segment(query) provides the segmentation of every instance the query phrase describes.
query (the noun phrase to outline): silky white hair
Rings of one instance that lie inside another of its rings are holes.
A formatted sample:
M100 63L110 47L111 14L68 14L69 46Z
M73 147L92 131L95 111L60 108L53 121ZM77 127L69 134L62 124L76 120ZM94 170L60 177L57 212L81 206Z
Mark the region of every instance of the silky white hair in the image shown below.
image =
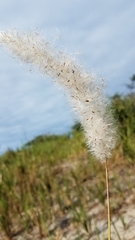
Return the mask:
M107 158L111 157L112 150L115 146L116 142L116 128L112 114L109 108L109 102L104 93L104 85L102 79L100 83L92 73L88 73L75 59L66 53L62 52L52 45L36 32L24 33L20 33L14 30L7 32L0 32L0 44L5 46L10 50L13 55L18 57L22 61L36 66L41 73L50 75L57 83L64 87L68 95L73 108L78 115L80 121L83 127L87 141L88 148L96 157L100 162L104 162Z

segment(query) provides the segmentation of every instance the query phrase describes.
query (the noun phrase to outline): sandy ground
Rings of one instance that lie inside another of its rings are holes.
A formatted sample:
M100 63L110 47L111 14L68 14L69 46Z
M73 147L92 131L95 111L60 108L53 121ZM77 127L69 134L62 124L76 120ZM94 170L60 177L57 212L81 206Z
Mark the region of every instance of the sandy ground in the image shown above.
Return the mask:
M107 240L107 223L106 221L102 219L102 212L104 208L101 204L97 204L88 212L88 216L91 220L91 225L90 234L88 234L80 225L79 233L80 231L80 239L78 236L78 232L75 227L75 226L72 225L72 216L68 215L60 219L59 219L57 223L53 223L49 228L49 229L52 234L52 236L48 237L43 236L42 239L45 240L90 240ZM116 213L113 217L112 215L111 236L111 240L135 240L135 206L130 204L131 205L123 206L121 208L118 215ZM37 227L34 227L31 232L27 233L23 231L18 234L19 235L13 237L12 240L37 240L41 239L40 236L39 231ZM5 235L1 235L0 240L5 240L8 239L3 236ZM131 200L132 196L127 197L127 202Z

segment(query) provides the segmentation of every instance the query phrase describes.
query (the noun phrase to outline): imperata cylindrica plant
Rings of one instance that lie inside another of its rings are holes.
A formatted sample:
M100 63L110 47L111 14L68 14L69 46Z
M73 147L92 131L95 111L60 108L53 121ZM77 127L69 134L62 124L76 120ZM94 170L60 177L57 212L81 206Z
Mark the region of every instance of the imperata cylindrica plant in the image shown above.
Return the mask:
M68 95L70 101L73 108L77 114L85 133L86 138L88 147L92 154L102 163L106 162L106 171L107 169L107 159L111 157L112 150L115 146L116 140L116 129L112 115L111 111L109 109L109 102L104 93L104 81L96 79L95 75L86 71L83 66L78 63L74 57L66 53L59 50L53 45L50 44L46 39L36 32L24 33L20 33L14 30L12 31L4 32L0 32L0 43L10 50L11 53L22 61L36 66L39 71L44 74L50 75L59 85L63 86ZM109 194L108 197L109 200Z
M116 134L113 117L112 116L108 109L108 101L104 93L104 83L102 79L100 83L92 73L88 73L80 64L76 62L74 58L67 54L58 50L36 32L27 33L19 33L16 31L12 31L8 32L0 32L0 43L6 46L10 50L13 55L17 57L24 62L29 63L36 66L41 73L50 75L56 82L65 88L69 97L71 104L78 115L78 117L84 129L88 147L93 154L102 162L111 156L111 150L114 148L116 140Z

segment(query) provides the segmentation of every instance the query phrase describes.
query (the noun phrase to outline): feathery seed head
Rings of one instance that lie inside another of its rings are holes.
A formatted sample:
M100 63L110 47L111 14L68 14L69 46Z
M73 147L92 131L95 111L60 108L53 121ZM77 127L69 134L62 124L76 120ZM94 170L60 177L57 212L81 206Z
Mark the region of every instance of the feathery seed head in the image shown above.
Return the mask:
M91 152L102 162L111 156L111 151L114 147L116 142L116 129L113 118L111 113L108 109L108 101L103 92L104 86L104 81L102 80L100 85L96 80L96 79L92 74L85 71L82 66L77 63L75 59L72 58L63 52L59 51L54 47L50 45L47 41L36 32L32 32L28 34L24 33L19 33L16 31L12 31L8 32L0 32L0 43L10 50L10 52L24 62L29 63L37 67L39 71L44 74L50 75L58 84L62 85L67 92L69 96L70 101L74 109L77 113L84 130L87 141L87 144Z

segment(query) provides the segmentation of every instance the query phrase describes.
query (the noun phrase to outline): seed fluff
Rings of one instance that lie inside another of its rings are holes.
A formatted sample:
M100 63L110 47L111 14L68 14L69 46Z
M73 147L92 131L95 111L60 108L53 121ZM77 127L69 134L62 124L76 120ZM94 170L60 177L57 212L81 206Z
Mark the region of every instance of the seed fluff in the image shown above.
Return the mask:
M92 154L95 155L98 160L103 163L106 159L111 157L112 150L115 146L116 142L116 128L111 111L109 109L109 102L104 93L104 83L103 79L99 82L93 74L86 71L83 66L78 63L75 58L71 56L64 52L62 52L52 45L43 37L37 32L23 33L22 34L15 30L11 31L5 32L0 32L0 44L10 50L13 56L15 56L23 62L28 63L32 65L37 67L38 71L45 75L49 75L59 84L63 86L68 95L69 99L74 110L77 114L85 133L86 138L88 147Z

